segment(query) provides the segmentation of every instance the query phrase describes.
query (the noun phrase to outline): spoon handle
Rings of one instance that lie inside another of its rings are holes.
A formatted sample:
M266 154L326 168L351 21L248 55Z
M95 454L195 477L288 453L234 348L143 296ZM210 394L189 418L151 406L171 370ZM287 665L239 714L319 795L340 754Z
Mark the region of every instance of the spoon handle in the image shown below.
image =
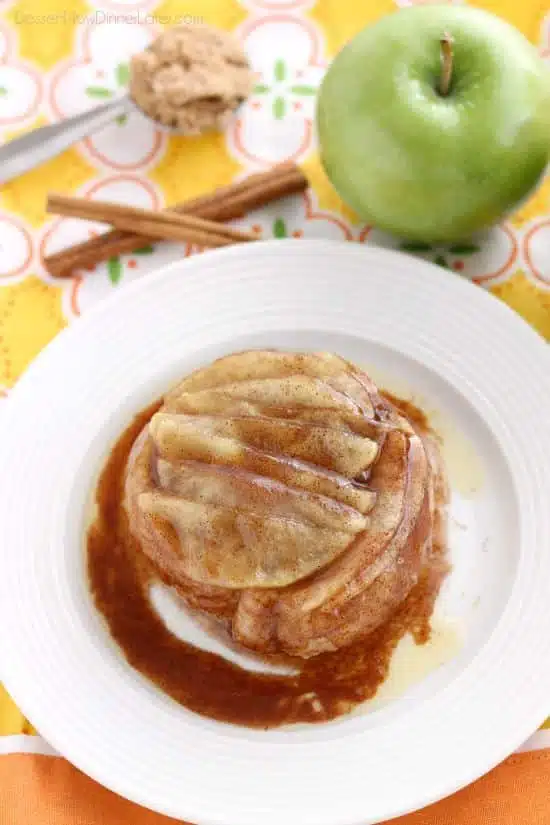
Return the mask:
M128 96L123 96L56 123L35 129L7 143L0 147L0 183L5 183L59 154L79 140L100 129L119 116L128 112L133 107Z

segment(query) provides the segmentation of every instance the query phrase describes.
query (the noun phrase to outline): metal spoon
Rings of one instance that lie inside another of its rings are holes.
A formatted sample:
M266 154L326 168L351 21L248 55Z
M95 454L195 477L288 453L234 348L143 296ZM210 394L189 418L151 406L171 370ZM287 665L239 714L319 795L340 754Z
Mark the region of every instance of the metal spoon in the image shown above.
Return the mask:
M59 154L80 140L105 126L120 116L136 110L136 106L128 96L124 95L57 123L41 127L12 140L0 147L0 183L5 183Z

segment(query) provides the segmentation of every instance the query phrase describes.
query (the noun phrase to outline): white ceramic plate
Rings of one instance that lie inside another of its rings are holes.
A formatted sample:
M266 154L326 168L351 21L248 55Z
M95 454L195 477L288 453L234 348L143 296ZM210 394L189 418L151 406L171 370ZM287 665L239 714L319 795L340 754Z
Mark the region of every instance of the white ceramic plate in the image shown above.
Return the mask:
M7 688L42 734L77 767L118 793L157 811L205 825L367 825L425 805L476 779L515 749L550 711L550 362L545 343L508 308L479 289L439 268L401 254L344 243L275 241L208 253L144 278L85 316L55 340L23 376L5 410L1 435L0 522L2 531L0 588L1 668ZM217 355L251 346L332 349L415 391L470 447L454 451L481 466L483 481L472 491L453 489L451 545L455 569L447 581L438 609L464 624L464 643L456 656L402 696L374 711L324 725L265 733L223 725L195 716L167 698L128 666L110 640L90 601L84 573L83 527L89 492L108 448L131 417L176 378Z

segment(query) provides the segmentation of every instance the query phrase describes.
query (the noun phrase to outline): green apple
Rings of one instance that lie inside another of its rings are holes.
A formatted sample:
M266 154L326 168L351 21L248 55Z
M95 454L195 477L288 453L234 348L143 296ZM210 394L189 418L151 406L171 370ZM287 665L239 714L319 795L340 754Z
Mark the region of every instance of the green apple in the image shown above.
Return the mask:
M322 163L337 192L364 220L410 240L441 242L461 239L478 230L494 224L523 200L541 180L550 157L550 71L533 46L514 27L497 17L469 6L425 5L403 9L382 18L359 33L335 58L323 81L317 103L317 125Z

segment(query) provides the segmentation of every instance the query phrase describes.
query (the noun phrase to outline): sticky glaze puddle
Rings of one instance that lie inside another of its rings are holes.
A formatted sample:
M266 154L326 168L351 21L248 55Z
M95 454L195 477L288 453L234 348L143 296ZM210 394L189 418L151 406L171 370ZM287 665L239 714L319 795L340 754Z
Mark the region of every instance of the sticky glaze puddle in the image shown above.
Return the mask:
M435 614L430 618L430 638L423 644L417 644L409 632L398 643L392 655L387 676L378 688L374 697L357 706L349 713L365 713L379 709L400 696L435 670L450 661L459 651L464 640L465 630L462 622ZM241 646L228 644L217 634L212 632L212 621L191 611L180 596L170 588L157 581L151 585L149 592L150 603L169 631L182 641L191 643L197 648L221 656L240 667L253 672L287 675L297 674L299 670L290 663L279 663L267 661L264 657L256 656Z
M366 638L334 653L322 654L307 660L255 655L232 642L226 630L215 620L188 609L178 595L159 581L156 573L145 560L129 530L122 502L124 473L129 452L137 435L159 406L158 402L138 415L117 442L102 473L97 494L97 517L88 535L88 572L95 603L130 665L154 682L160 689L192 711L220 721L264 729L292 724L323 722L380 706L403 692L435 668L450 659L458 646L459 635L448 625L430 622L434 604L446 573L445 548L441 543L410 595L385 625ZM398 403L418 425L428 427L424 414L408 402Z

